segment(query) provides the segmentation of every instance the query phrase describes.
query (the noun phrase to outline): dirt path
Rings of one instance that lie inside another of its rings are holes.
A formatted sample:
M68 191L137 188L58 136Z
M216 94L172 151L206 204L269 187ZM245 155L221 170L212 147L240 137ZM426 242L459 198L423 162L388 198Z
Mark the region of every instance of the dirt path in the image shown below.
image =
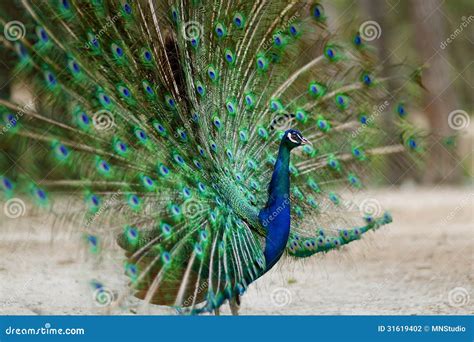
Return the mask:
M241 314L278 314L295 315L306 314L474 314L474 265L473 261L474 215L473 205L474 189L440 189L411 188L392 190L381 190L369 195L378 199L396 217L393 224L341 250L312 258L295 264L284 260L273 270L250 287L243 299ZM78 314L125 313L174 314L173 309L158 307L141 307L139 301L129 300L124 305L105 308L95 306L87 281L93 274L107 280L107 286L119 292L125 287L125 278L118 276L123 272L119 261L110 260L97 264L86 262L85 254L79 246L77 234L73 233L69 239L60 239L50 244L51 231L48 225L36 218L9 219L2 216L0 250L0 314ZM223 313L229 313L227 306Z

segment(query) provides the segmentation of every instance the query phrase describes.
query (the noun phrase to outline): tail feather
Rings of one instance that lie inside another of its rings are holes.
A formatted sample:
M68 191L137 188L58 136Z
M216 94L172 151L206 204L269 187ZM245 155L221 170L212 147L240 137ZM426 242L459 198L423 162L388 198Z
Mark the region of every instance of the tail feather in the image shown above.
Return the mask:
M301 258L309 257L317 253L324 253L341 247L342 246L359 239L367 232L376 230L383 225L388 224L392 222L392 216L388 213L384 213L381 217L377 218L367 217L365 226L347 229L340 229L338 236L333 236L330 231L328 235L324 229L317 229L317 235L309 237L307 236L301 236L295 233L291 235L288 243L288 247L287 251L290 256Z

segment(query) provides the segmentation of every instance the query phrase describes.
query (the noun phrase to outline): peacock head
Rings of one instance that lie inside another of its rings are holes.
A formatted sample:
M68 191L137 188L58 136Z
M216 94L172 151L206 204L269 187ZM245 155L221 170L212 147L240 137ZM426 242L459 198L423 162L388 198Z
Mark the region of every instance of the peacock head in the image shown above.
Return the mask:
M302 145L311 144L311 142L302 136L301 132L298 131L293 129L290 129L285 132L283 137L282 140L282 144L284 144L291 149Z

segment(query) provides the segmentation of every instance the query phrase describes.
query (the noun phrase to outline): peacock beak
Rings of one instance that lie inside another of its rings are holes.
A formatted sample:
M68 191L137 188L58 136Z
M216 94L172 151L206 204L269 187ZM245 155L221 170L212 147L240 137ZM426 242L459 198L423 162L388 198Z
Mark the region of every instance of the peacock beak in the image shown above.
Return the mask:
M306 145L308 144L312 146L312 143L307 139L303 137L301 139L302 142L301 145Z

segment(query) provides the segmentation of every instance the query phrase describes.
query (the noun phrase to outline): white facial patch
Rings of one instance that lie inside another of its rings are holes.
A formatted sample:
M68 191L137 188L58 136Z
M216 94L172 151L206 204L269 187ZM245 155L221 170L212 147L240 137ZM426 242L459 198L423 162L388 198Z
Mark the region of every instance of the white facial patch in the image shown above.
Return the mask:
M292 136L291 132L290 134L289 132L287 136L290 141L296 144L298 143L298 141L293 139Z

